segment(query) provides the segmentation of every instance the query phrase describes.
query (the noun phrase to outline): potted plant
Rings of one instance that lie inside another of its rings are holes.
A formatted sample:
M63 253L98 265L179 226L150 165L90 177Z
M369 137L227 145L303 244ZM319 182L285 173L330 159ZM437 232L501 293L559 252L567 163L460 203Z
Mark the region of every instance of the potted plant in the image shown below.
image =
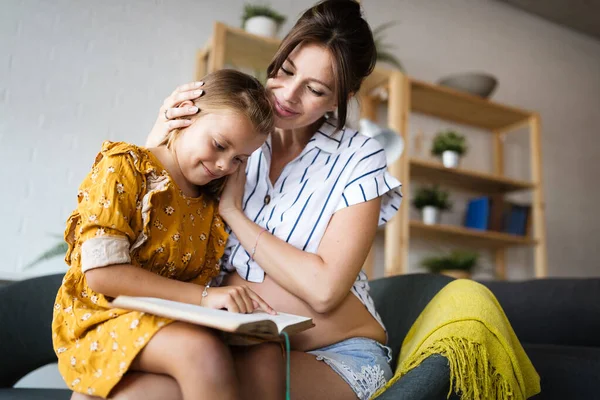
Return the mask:
M453 130L446 130L437 134L433 141L432 152L433 155L442 157L443 165L448 168L454 168L458 166L461 155L462 156L466 153L467 149L466 140L464 136Z
M423 223L430 225L439 223L441 211L451 210L452 204L449 199L449 192L440 189L438 185L435 185L430 187L421 187L417 189L413 203L413 204L421 213Z
M428 257L422 260L421 265L433 273L438 273L450 276L456 278L462 278L466 279L471 277L471 273L476 266L479 256L479 254L475 252L463 250L455 250L445 255Z
M242 18L242 26L247 32L262 36L275 37L279 28L285 21L286 17L280 14L267 5L258 5L246 4L244 7L244 12Z

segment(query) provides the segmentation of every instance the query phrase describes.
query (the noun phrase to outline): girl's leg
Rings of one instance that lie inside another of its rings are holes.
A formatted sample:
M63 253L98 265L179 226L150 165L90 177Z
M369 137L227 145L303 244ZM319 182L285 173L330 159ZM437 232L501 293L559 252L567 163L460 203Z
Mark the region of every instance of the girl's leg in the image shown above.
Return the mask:
M151 400L183 400L182 394L178 384L172 377L157 374L140 372L132 372L126 374L112 392L118 393L116 397L111 394L110 399L119 400L134 400L138 399ZM79 393L73 393L71 400L101 400L100 397L86 395Z
M183 399L215 398L222 399L239 399L238 386L230 350L214 332L205 328L180 322L175 322L158 331L130 366L130 371L135 371L166 375L173 378L177 383ZM119 399L122 393L124 398L132 398L133 394L125 396L128 392L137 394L142 389L135 379L128 384L127 380L120 382L111 393L111 398Z
M237 346L231 347L235 364L235 368L240 387L241 398L251 400L255 399L274 400L280 400L284 398L285 388L285 365L281 345L276 343L263 343L265 344L243 347Z
M296 351L292 351L290 360L291 364L291 396L293 400L341 400L356 399L357 397L352 388L330 367L322 361L317 360L315 356L307 353Z

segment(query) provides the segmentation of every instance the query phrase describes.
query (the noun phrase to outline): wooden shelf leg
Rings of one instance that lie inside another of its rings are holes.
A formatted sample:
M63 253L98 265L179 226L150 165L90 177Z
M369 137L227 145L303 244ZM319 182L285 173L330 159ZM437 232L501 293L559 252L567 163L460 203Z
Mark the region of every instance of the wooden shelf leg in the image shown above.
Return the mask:
M403 274L408 272L409 219L409 156L408 113L410 109L410 83L407 77L398 72L391 75L389 85L388 126L402 135L405 145L404 151L399 160L389 167L390 173L402 183L403 200L399 211L394 218L386 224L385 247L385 276Z
M547 276L547 259L546 236L545 205L543 186L542 153L541 134L541 126L539 115L535 114L530 117L529 121L531 161L531 168L532 178L535 186L533 190L533 203L532 207L533 219L533 234L534 238L537 242L534 252L535 264L535 277L540 278Z
M377 114L377 109L378 101L374 98L370 96L366 95L361 98L361 116L364 118L370 119L371 121L376 122ZM374 265L375 255L374 257L375 250L373 245L370 250L368 255L363 265L363 269L369 278L370 279L374 279Z
M226 45L225 46L226 37L226 26L219 22L215 22L214 25L213 36L211 40L211 50L209 54L208 61L208 69L207 73L213 72L224 67L225 61L225 51Z

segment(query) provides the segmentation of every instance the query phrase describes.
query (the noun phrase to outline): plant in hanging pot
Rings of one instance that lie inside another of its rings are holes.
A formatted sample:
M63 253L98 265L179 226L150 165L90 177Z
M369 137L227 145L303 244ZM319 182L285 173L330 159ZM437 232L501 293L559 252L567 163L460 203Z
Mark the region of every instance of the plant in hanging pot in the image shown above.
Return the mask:
M264 5L259 5L245 4L242 19L242 26L247 32L262 36L275 37L280 26L286 21L286 17L274 10L270 6Z
M479 254L475 252L463 250L455 250L445 255L435 256L429 257L422 260L421 265L432 273L438 273L457 278L470 278L473 270L476 266L479 258Z
M467 149L466 139L465 136L453 130L447 130L439 133L434 137L431 153L434 155L442 158L443 165L448 168L456 168L459 163L460 157L466 153Z
M449 192L441 189L438 185L436 185L429 187L420 187L416 190L415 197L413 201L413 204L421 213L423 223L429 225L438 224L440 220L440 215L442 211L447 211L452 208L452 204L449 199Z

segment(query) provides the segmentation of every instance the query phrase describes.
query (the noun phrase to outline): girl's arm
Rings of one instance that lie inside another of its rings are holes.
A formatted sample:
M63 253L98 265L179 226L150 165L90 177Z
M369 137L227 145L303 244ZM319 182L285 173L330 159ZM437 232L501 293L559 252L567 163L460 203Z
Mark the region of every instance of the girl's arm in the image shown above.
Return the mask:
M119 295L146 297L153 297L199 305L216 309L224 309L237 313L252 313L257 307L269 313L276 313L264 300L250 289L244 286L218 287L207 289L208 296L202 297L205 286L170 279L129 264L120 264L96 268L86 271L85 274L88 286L94 291L109 297L115 297Z
M334 214L325 232L316 254L303 251L267 232L261 234L254 256L255 261L283 288L305 301L317 312L325 313L335 308L348 294L361 269L373 242L377 229L381 203L381 197L343 209ZM245 249L251 253L262 228L253 222L242 212L240 190L243 194L244 168L240 167L240 171L231 176L221 199L220 208L220 215L229 225ZM357 232L353 236L348 232Z
M130 264L119 264L102 267L92 269L85 272L86 279L89 287L94 291L113 298L122 295L146 297L155 297L187 303L194 304L200 304L202 299L201 294L204 288L204 286L189 283L166 278L152 272Z

